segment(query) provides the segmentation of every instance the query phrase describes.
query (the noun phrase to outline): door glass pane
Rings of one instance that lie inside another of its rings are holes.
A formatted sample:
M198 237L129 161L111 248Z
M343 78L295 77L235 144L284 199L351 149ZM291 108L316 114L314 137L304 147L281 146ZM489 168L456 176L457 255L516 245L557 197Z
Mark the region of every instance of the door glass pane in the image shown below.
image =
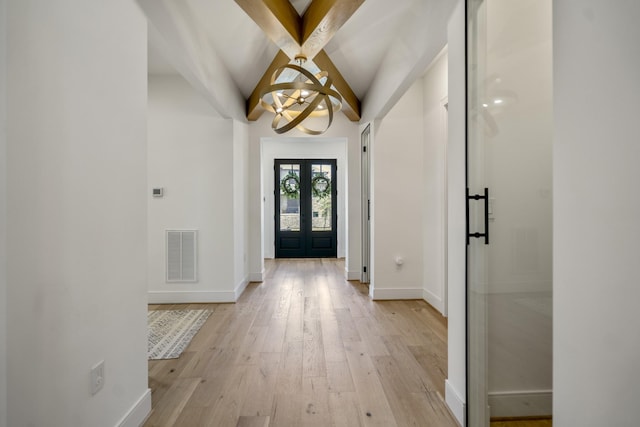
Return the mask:
M279 222L281 231L291 231L300 232L300 164L281 164L279 172L280 182L280 203Z
M332 182L331 165L327 164L312 164L311 171L311 178L312 216L312 231L332 231Z
M489 418L544 416L552 414L552 71L552 0L468 0L468 46L467 175L470 195L482 194L488 187L489 197L486 211L484 200L469 200L469 232L485 232L485 214L490 234L489 245L482 239L471 238L468 247L467 281L468 325L468 426L489 427Z

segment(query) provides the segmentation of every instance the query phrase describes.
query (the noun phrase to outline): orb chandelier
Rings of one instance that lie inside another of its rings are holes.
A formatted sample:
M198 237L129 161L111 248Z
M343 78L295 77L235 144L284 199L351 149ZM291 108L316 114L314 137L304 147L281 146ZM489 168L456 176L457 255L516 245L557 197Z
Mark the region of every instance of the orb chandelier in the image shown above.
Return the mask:
M295 128L310 135L318 135L323 133L330 127L335 112L341 109L342 97L332 86L332 80L326 71L320 71L314 74L302 66L307 58L299 54L295 59L298 64L288 64L278 68L272 75L269 86L265 87L260 93L261 106L275 114L272 124L272 128L276 133L281 134Z

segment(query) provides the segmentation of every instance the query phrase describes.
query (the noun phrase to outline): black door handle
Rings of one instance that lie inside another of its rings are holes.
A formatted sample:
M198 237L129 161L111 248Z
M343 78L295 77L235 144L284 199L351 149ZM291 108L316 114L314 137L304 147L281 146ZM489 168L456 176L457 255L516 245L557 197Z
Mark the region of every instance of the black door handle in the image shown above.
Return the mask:
M466 240L467 246L470 242L470 237L479 238L484 237L485 241L485 245L489 245L489 192L488 188L484 188L484 195L474 194L476 195L469 195L469 190L467 187L466 192ZM476 232L470 234L469 225L469 208L470 200L484 200L484 233Z

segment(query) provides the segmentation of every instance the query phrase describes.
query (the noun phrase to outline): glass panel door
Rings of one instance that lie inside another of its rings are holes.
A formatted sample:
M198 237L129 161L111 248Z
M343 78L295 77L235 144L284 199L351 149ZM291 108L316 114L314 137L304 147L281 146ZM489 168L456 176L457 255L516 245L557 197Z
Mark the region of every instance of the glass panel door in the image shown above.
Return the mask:
M310 160L275 160L275 174L276 196L275 204L276 214L275 246L277 258L288 257L337 257L337 196L335 179L336 159Z
M522 417L551 415L552 383L552 321L551 314L552 292L552 177L551 173L552 111L552 65L551 0L467 0L467 144L468 228L467 279L468 383L467 418L469 426L488 426L490 417Z

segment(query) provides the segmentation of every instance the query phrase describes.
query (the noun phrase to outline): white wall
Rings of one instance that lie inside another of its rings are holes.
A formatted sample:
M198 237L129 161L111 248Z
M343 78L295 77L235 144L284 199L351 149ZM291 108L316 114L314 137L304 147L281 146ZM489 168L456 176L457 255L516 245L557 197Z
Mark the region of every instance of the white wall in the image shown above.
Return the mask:
M248 177L248 155L249 151L248 142L248 124L233 120L233 206L234 236L233 240L234 248L234 285L235 299L237 300L248 283L248 252L249 236L248 232L249 216L248 202L249 198Z
M264 210L264 258L275 258L275 250L274 245L275 225L274 214L275 210L274 189L274 159L337 159L337 213L338 217L337 226L337 255L340 259L346 256L346 211L345 207L346 197L346 154L347 142L346 138L332 139L319 137L311 138L262 138L262 146L263 194L265 195Z
M345 180L346 188L346 215L345 232L347 239L345 243L346 249L345 275L350 279L356 279L360 278L361 264L360 238L361 234L360 205L360 137L358 124L350 121L341 113L334 116L333 124L322 136L330 139L347 138L346 155L347 175ZM254 281L262 281L264 271L264 237L265 227L263 220L265 194L263 194L262 180L263 176L262 155L262 139L279 136L271 129L272 115L265 112L257 122L249 123L249 208L250 212L249 225L250 242L249 247L249 278ZM286 134L286 138L309 138L311 137L294 129Z
M465 147L466 117L465 94L465 18L464 1L459 0L448 24L448 94L449 106L447 162L448 208L447 230L448 238L448 271L447 275L448 297L448 374L445 400L462 426L464 422L466 399L466 343L465 282L466 260L465 233Z
M235 228L234 209L242 209L241 191L234 192L244 185L239 179L243 165L241 157L245 149L242 135L235 144L233 120L216 118L207 102L180 76L149 76L148 129L148 187L146 197L148 204L148 255L149 301L158 303L197 302L224 302L235 301L236 276L242 276L242 267L235 265L236 252L242 252L242 227ZM194 283L166 283L165 234L166 229L198 229L198 281ZM164 187L164 198L151 198L151 190L155 187ZM242 133L242 127L238 125L238 132ZM240 155L236 162L234 154ZM237 234L240 241L234 242Z
M7 293L6 256L6 201L7 197L6 160L7 149L6 144L6 80L7 74L6 51L6 0L0 0L0 46L0 427L7 427L7 421L7 350L6 346L7 342L6 330L7 324L6 297Z
M371 151L373 188L372 192L372 233L375 237L372 261L373 265L371 283L374 299L385 299L422 298L423 253L422 230L423 225L421 200L424 194L423 153L424 130L422 122L423 82L419 78L375 128ZM401 259L401 266L395 261Z
M640 3L631 1L577 0L555 0L553 4L554 96L554 328L554 426L636 426L640 417L640 407L637 403L640 392L640 336L637 331L640 294L638 266L638 243L640 239L640 193L637 186L640 181L638 130L640 87L638 76L640 53L636 43L640 38Z
M423 221L424 262L423 273L423 298L442 313L446 314L446 181L447 117L448 113L445 107L448 93L448 57L445 48L435 60L423 78L423 122L424 130L423 169L424 195L422 199Z
M7 98L7 224L8 426L138 426L150 409L150 394L147 386L146 255L146 21L134 3L124 0L104 1L22 0L9 2L7 14L8 55ZM89 369L100 360L105 360L104 389L92 397L89 390Z

